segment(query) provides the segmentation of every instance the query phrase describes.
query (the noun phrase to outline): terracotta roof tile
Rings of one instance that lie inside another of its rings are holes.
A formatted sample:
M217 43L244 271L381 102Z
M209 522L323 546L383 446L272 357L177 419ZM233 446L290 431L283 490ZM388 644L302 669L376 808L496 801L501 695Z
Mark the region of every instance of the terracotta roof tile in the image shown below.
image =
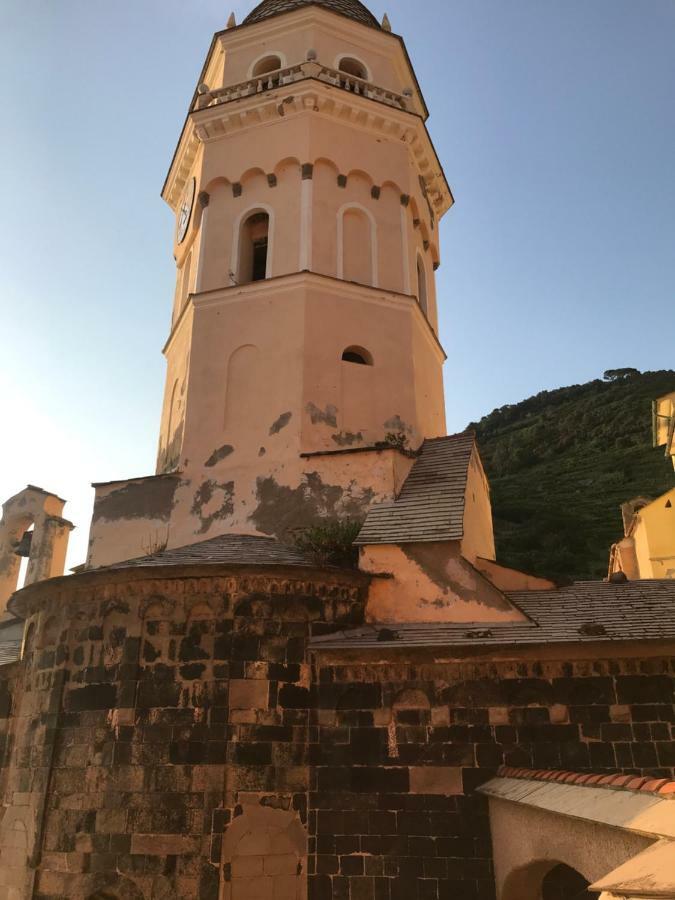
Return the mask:
M503 766L497 770L497 777L546 782L554 781L560 783L574 784L578 786L617 790L651 793L664 797L671 797L675 800L675 780L628 776L617 774L604 776L565 772L543 772Z

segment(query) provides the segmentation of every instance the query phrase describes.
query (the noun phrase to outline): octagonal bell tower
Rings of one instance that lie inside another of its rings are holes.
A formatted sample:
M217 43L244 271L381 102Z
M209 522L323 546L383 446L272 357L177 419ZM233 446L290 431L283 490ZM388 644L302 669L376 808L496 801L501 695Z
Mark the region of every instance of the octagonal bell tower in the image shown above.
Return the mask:
M174 481L169 521L160 520L169 546L180 546L225 532L283 535L314 517L363 515L370 503L394 496L410 465L400 448L416 449L425 438L445 434L442 368L445 356L438 340L435 271L439 264L438 221L454 202L425 126L427 110L403 42L356 0L265 0L238 27L233 21L213 39L162 193L176 215L174 251L177 275L170 334L165 349L167 372L156 476ZM126 532L126 556L139 542L137 522Z

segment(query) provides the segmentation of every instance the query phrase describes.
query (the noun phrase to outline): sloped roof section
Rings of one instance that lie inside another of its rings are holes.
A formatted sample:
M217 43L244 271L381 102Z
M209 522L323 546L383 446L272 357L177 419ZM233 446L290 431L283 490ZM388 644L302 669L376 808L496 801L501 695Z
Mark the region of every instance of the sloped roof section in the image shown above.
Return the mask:
M359 0L263 0L243 21L244 25L256 23L271 17L279 15L305 6L314 5L322 7L371 27L381 28L377 20Z
M413 648L417 647L490 646L610 642L632 640L642 641L675 639L675 579L634 581L619 585L602 582L581 582L558 590L506 592L506 597L521 608L531 621L492 624L483 622L474 624L440 623L431 624L373 625L314 638L311 645L316 649L359 649L391 647Z
M470 459L475 446L475 436L472 432L429 440L423 443L420 453L397 499L371 507L363 527L355 543L359 545L376 544L392 544L460 540L463 536L465 495Z
M316 567L316 561L311 557L294 548L283 544L272 538L244 535L228 534L184 547L167 550L151 555L106 566L105 570L153 567L201 565L243 565Z

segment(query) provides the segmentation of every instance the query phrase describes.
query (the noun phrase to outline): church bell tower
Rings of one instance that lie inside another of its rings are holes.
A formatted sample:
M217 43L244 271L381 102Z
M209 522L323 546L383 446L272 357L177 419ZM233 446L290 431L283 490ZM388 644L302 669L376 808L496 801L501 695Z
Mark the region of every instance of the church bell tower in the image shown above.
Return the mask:
M231 21L213 40L161 195L175 212L176 287L166 352L167 368L156 477L174 480L170 516L154 523L171 548L225 533L266 534L281 538L317 516L362 517L371 503L394 497L410 465L405 453L445 431L442 367L445 357L439 341L435 273L440 261L438 221L454 202L426 128L427 109L402 39L392 33L387 17L381 25L358 0L265 0L238 25Z

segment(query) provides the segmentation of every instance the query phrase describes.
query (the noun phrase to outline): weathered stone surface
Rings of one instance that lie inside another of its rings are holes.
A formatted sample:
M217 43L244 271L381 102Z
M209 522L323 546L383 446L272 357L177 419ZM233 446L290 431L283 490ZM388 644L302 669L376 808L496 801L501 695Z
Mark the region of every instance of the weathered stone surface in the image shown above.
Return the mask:
M30 634L24 662L0 669L0 737L7 749L0 778L5 815L0 824L1 877L22 891L34 876L40 898L86 900L97 893L126 898L220 898L227 887L289 899L306 879L310 898L388 900L458 896L488 900L494 895L487 808L473 790L503 765L671 777L675 763L673 695L675 661L669 658L636 659L631 655L567 661L550 646L543 658L473 658L446 650L440 662L421 649L352 653L308 651L309 636L356 623L363 614L363 577L357 573L276 570L240 571L225 568L196 577L193 569L168 579L135 569L75 577L66 586L43 584L23 593Z

